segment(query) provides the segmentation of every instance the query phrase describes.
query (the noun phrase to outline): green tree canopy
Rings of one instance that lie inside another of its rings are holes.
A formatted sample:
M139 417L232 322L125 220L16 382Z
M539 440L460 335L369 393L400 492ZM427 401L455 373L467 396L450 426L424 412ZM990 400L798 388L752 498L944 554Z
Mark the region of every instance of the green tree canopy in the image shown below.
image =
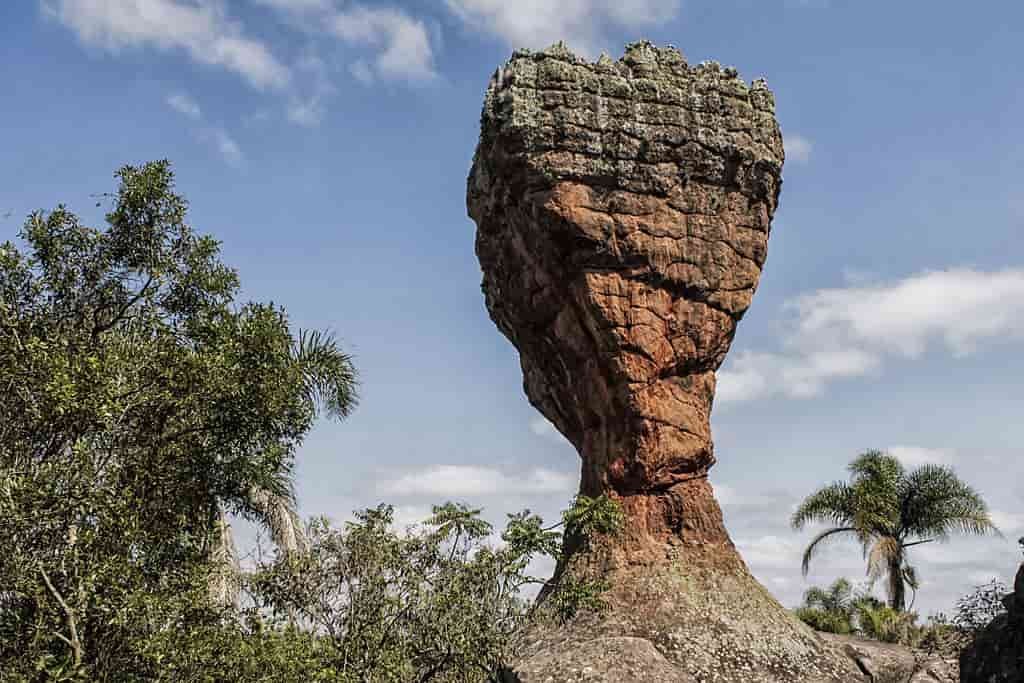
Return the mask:
M906 609L906 587L917 588L917 572L909 563L907 550L913 546L936 541L948 541L954 533L979 534L998 533L982 497L946 466L926 464L908 473L896 457L873 449L862 454L849 465L850 481L833 482L807 497L792 516L792 526L798 530L815 521L831 525L814 537L803 555L802 568L805 575L814 556L828 541L850 537L862 545L871 580L885 576L890 607L898 611Z
M42 668L118 671L130 679L135 653L125 634L130 629L168 627L135 598L175 600L196 592L219 544L218 522L228 511L271 527L280 536L292 521L290 480L296 450L322 408L333 417L347 416L356 403L356 379L352 362L329 335L313 332L293 334L284 310L271 304L238 303L239 276L220 261L218 241L195 233L186 222L186 202L174 192L173 174L167 161L121 168L104 229L88 227L63 206L29 216L21 233L22 249L10 242L0 245L0 512L0 659L37 657Z

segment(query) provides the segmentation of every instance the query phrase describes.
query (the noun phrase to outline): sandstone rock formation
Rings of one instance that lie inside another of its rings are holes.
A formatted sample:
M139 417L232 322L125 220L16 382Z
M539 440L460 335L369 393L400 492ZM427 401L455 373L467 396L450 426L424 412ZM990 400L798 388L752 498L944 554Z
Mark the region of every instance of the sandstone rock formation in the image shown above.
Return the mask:
M973 644L964 651L961 657L961 680L967 683L1019 683L1024 680L1024 564L1022 564L1016 576L1013 593L1007 596L1004 601L1007 612L999 616L980 633Z
M495 74L485 98L480 139L468 184L468 209L478 228L476 244L487 307L494 322L519 350L527 397L579 451L582 459L581 494L607 494L622 503L628 519L623 535L582 546L570 541L559 573L601 576L611 582L610 613L596 622L533 636L522 672L535 672L541 661L569 660L606 637L647 639L678 673L678 680L759 681L861 680L852 663L790 616L751 576L728 536L707 474L715 459L709 426L716 375L758 284L780 188L784 153L772 95L762 80L748 86L733 70L711 62L691 67L677 50L638 42L617 63L605 57L592 64L557 46L541 53L518 52Z

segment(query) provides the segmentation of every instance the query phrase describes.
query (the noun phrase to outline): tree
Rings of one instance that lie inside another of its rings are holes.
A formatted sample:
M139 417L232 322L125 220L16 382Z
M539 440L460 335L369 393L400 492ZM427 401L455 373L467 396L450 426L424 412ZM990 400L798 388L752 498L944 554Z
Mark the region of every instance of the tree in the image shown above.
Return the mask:
M815 553L829 541L841 538L852 538L861 544L867 564L868 577L873 581L885 576L889 606L898 611L905 611L907 586L917 589L917 573L909 563L908 548L936 541L945 542L955 533L982 534L998 531L992 521L986 504L977 492L960 480L949 467L927 464L908 473L896 458L881 451L871 450L860 455L849 466L850 482L834 482L807 497L792 516L792 527L799 531L812 522L822 522L833 525L815 536L804 552L802 568L805 577Z
M855 629L852 617L855 603L852 583L844 578L839 578L826 589L815 586L807 590L804 595L804 604L796 610L796 616L816 630L832 633L849 634Z
M245 583L259 612L286 623L298 619L311 633L320 634L319 669L335 671L336 680L396 682L459 681L465 683L498 681L516 646L516 633L532 619L569 619L577 610L601 608L600 586L575 582L551 586L548 599L539 605L529 599L528 588L547 584L529 573L530 562L540 555L557 556L565 529L577 534L615 533L621 524L622 512L608 497L591 499L580 496L559 523L546 527L540 517L527 511L510 516L500 544L492 542L492 528L474 508L451 503L436 507L425 523L401 531L394 528L392 508L385 505L358 513L355 520L335 529L325 520L314 520L310 529L310 553L284 556L260 565Z
M352 362L328 334L292 333L285 311L271 304L237 303L239 276L219 260L219 243L196 233L186 223L186 202L173 191L173 175L167 161L121 168L104 229L89 228L64 207L30 215L20 235L24 250L7 241L0 249L0 464L0 672L45 671L54 677L142 679L153 662L146 653L153 638L218 618L206 595L227 545L220 521L231 512L267 525L285 544L288 524L294 525L290 480L295 452L320 411L342 418L355 406L356 380Z

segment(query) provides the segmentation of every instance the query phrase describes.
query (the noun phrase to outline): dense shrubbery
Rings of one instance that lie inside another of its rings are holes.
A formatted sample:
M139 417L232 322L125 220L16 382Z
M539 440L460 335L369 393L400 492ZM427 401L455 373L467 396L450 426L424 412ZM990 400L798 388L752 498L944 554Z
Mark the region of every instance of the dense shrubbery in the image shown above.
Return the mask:
M846 578L839 578L827 589L813 587L805 593L803 605L795 610L796 616L816 630L829 633L853 634L887 643L897 643L948 657L956 656L976 635L979 631L1005 610L1001 600L1008 592L1006 585L996 581L977 587L974 591L958 600L953 617L940 613L929 618L925 624L918 624L918 614L911 612L898 612L865 591L855 592L851 583Z
M439 507L425 525L408 533L393 529L388 507L365 511L339 530L317 520L306 535L294 511L290 478L295 452L320 412L343 418L355 405L353 364L328 335L291 332L285 312L271 305L237 303L238 277L219 261L217 242L195 234L185 222L186 204L174 191L169 165L164 162L124 168L103 231L87 227L63 207L29 217L22 234L24 252L9 242L0 246L0 549L0 679L6 681L483 681L494 677L512 646L511 634L529 618L564 617L580 606L599 606L599 586L549 586L551 609L535 610L521 590L538 581L526 573L532 557L558 552L564 529L576 535L613 532L620 517L608 499L580 499L554 528L527 512L513 516L499 542L477 512L454 504ZM277 551L248 572L239 573L226 520L233 513L269 529Z

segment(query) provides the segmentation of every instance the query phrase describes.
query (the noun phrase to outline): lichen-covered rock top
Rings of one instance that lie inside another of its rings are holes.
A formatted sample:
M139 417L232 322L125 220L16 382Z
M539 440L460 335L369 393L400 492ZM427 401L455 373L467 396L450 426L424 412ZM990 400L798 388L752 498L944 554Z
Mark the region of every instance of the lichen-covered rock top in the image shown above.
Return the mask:
M746 84L733 69L710 61L691 67L677 49L640 42L628 46L624 56L616 62L605 56L592 63L576 56L560 44L541 52L518 51L493 77L486 98L483 115L484 136L501 136L509 152L526 154L532 171L551 182L570 180L652 194L666 195L678 184L680 166L695 179L718 185L739 184L749 195L776 198L784 155L782 140L774 114L774 98L762 79Z

